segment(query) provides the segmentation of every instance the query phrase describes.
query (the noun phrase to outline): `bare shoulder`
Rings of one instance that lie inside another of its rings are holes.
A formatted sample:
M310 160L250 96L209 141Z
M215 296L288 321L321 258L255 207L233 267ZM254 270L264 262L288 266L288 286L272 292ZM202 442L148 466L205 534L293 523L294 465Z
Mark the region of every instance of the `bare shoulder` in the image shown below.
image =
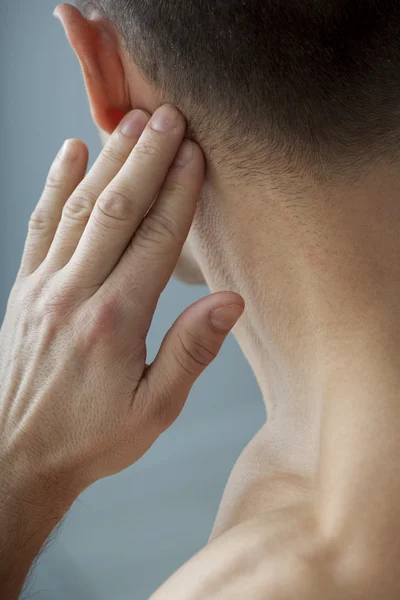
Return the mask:
M318 534L311 512L305 506L280 510L241 523L214 540L170 578L154 595L151 600L240 600L295 600L321 600L344 600L346 596L344 589L340 589L331 569L334 558Z

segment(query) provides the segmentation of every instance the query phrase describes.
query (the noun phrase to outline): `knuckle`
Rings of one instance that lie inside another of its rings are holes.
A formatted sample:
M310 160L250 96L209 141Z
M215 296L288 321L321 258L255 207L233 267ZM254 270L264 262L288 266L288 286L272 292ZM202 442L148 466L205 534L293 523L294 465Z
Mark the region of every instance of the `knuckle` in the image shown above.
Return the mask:
M177 237L177 228L176 224L171 217L163 213L157 212L147 217L143 222L137 234L141 241L145 241L153 245L164 245L166 241L172 237Z
M110 144L105 147L103 151L103 155L102 159L106 166L113 166L116 164L122 164L125 162L126 158L125 154L115 145L115 139L110 137Z
M186 330L185 332L178 335L179 345L176 355L182 368L190 375L197 375L215 359L218 353L218 349L214 343L200 335L195 335Z
M188 185L168 177L163 186L163 191L167 192L172 195L181 197L182 196L189 196L189 187Z
M117 335L119 327L119 318L120 314L119 305L117 298L110 295L109 297L100 299L95 305L91 305L89 311L85 313L80 332L82 345L86 348L91 348L103 342L111 343Z
M18 295L15 300L21 319L36 327L49 326L49 331L55 331L65 320L71 312L71 310L76 304L76 294L70 286L63 285L59 285L50 277L47 274L43 273L26 281L24 285L18 287Z
M88 196L82 194L76 195L76 194L71 196L65 205L63 209L63 220L68 221L82 223L87 223L90 217L93 207L94 203L93 199Z
M62 190L65 183L64 179L62 178L58 175L56 175L52 172L51 171L47 177L45 185L46 190L50 191L54 191L58 192Z
M40 207L37 207L32 214L30 218L28 227L29 231L34 232L46 231L53 225L54 221L50 214L44 209Z
M151 159L158 158L160 154L160 150L158 146L154 143L147 140L141 142L136 146L134 151L135 161L139 163L146 163Z
M96 209L98 213L97 218L102 220L103 225L113 221L130 221L134 213L134 203L127 193L123 191L108 190L101 195L96 205Z
M55 289L44 290L36 302L36 308L40 318L46 320L55 318L57 322L63 320L71 308L72 303L71 293L67 290Z
M54 337L57 331L64 322L70 311L70 300L66 298L63 294L59 294L52 289L43 288L39 285L35 285L25 292L19 300L19 314L21 324L27 324L28 327L36 331L38 336L42 336L43 332L46 336Z

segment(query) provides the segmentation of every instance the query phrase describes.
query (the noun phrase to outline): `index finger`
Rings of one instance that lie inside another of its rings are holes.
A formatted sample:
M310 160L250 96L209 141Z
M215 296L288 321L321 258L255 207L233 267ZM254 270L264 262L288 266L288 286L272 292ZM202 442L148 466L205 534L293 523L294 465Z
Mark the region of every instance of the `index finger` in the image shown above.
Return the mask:
M184 140L176 161L171 169L155 202L141 224L131 243L108 279L98 292L98 295L110 296L116 293L120 300L120 306L128 322L134 315L146 329L153 315L160 296L172 275L191 227L204 181L205 169L205 158L199 145L189 140Z

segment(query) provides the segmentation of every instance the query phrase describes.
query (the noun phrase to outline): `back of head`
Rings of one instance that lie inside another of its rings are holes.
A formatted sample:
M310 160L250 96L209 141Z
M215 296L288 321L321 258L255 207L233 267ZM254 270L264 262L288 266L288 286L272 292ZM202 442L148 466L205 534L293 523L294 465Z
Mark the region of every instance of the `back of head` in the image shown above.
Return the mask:
M236 168L249 173L258 171L265 166L274 172L289 168L323 179L338 174L350 177L380 158L397 159L400 153L400 1L395 0L93 0L88 3L81 0L78 4L85 11L94 6L112 22L122 37L126 50L158 93L161 100L173 102L187 116L192 134L210 157L214 153Z

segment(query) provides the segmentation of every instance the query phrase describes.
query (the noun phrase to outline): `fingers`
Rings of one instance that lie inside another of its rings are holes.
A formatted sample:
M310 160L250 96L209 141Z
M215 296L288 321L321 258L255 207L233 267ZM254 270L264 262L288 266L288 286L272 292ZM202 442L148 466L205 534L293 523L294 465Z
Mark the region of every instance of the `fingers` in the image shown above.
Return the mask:
M88 224L82 236L75 254L69 266L75 274L89 285L101 285L114 269L160 190L181 144L186 130L185 120L175 107L167 104L157 109L132 152L120 171L100 196L94 208Z
M217 356L226 337L242 314L244 309L244 301L238 294L231 292L223 292L214 294L197 302L186 310L176 322L166 336L154 362L148 369L139 387L135 402L143 403L143 410L150 420L163 430L170 426L179 415L193 385L199 376Z
M148 120L149 116L144 111L136 110L126 115L107 143L96 161L83 181L79 185L66 203L63 211L62 218L49 253L47 261L50 269L55 270L63 268L70 260L74 253L86 227L95 204L99 196L116 175L136 144Z
M136 297L137 311L144 308L149 310L151 318L161 293L171 277L190 229L204 180L204 156L199 146L192 141L184 140L177 157L154 204L142 222L124 255L104 286L106 293L108 288L120 291L122 298L127 298L127 312L131 311L132 299Z
M29 229L19 275L29 275L39 267L45 259L48 253L59 223L63 208L67 200L84 177L86 171L88 159L88 149L82 141L73 139L66 141L54 160L48 175L43 193L30 219Z

